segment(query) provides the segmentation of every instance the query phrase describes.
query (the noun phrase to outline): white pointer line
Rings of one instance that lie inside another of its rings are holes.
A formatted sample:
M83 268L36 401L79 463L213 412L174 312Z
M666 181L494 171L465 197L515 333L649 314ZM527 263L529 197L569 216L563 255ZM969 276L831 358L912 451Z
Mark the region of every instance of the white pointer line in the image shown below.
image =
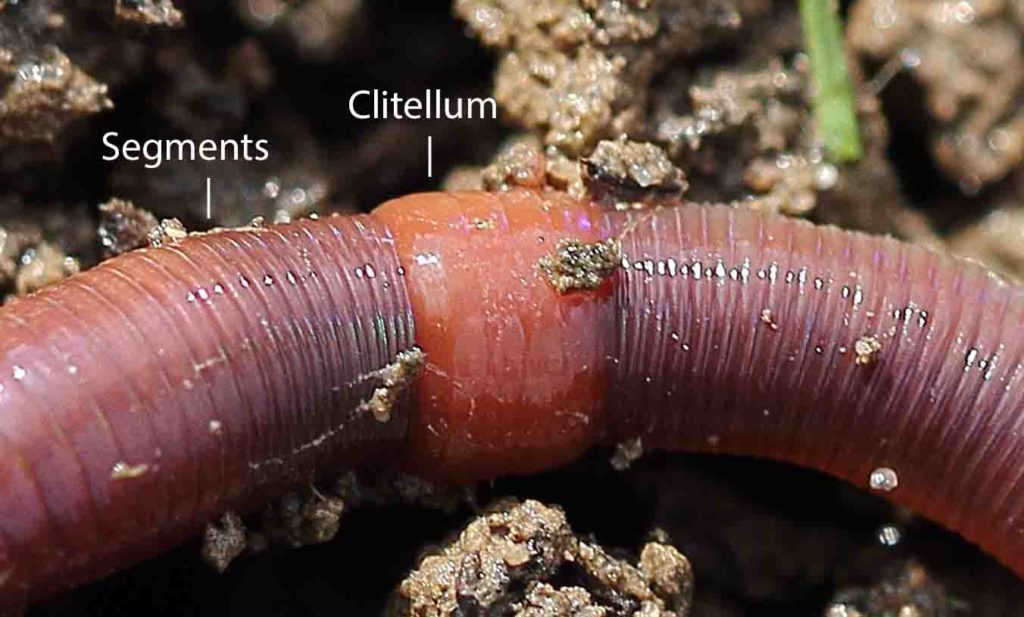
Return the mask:
M433 178L433 170L432 139L432 135L428 135L427 140L427 178Z
M211 180L208 176L206 179L206 217L208 220L212 218L211 203Z

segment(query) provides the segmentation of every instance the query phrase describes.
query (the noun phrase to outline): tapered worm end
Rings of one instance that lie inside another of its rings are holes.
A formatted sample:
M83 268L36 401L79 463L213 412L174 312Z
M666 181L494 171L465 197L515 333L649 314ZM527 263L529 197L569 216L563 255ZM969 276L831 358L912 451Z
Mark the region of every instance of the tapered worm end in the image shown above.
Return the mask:
M415 347L409 350L400 352L396 357L395 361L371 375L372 378L378 380L380 384L374 391L370 399L362 403L359 409L364 412L370 412L376 420L383 423L390 420L392 411L404 391L423 373L426 356L423 351Z
M589 243L568 239L559 241L555 252L538 260L538 267L555 289L563 294L579 290L595 290L614 273L621 259L621 243L615 239Z

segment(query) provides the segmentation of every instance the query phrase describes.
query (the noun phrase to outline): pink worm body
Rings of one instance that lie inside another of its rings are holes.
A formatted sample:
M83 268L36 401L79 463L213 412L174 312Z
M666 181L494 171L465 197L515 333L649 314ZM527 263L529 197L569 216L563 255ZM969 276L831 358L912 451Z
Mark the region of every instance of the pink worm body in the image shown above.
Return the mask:
M406 283L417 275L397 254L388 228L370 215L192 237L173 247L134 252L0 310L0 593L7 604L98 576L174 544L228 508L243 508L287 484L338 465L373 464L402 451L410 414L423 413L424 400L383 422L359 411L378 385L375 374L416 341ZM609 442L638 436L650 447L752 454L804 464L865 486L874 468L895 469L900 485L888 496L966 536L1023 574L1024 452L1024 295L981 268L902 243L730 208L689 206L593 221L580 205L579 224L622 238L623 263L614 277L614 296L598 304L610 313L580 337L604 337L603 356L566 368L568 378L594 369L607 374L605 400L595 402L596 435ZM494 206L498 222L514 200L521 208L544 198L487 194L464 199ZM489 323L515 333L520 305L501 310L502 294L490 294L500 306L487 306ZM867 335L883 344L876 363L857 365L853 345ZM501 443L481 440L484 455L501 457ZM503 380L508 368L495 363L482 369ZM552 460L560 459L557 434L551 436ZM412 471L435 476L427 461Z
M250 504L325 467L366 462L397 448L406 429L399 413L386 424L356 410L377 385L371 375L413 344L405 291L387 232L369 216L356 216L200 236L171 247L140 250L5 307L0 316L0 597L8 605L102 575L183 540L225 510Z

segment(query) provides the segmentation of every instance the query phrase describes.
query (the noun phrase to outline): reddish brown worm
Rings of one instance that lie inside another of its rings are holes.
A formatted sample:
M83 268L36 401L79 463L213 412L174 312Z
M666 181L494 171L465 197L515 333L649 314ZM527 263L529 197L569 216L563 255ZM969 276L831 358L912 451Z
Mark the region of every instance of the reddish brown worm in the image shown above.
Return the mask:
M247 510L275 493L329 470L401 460L407 470L439 481L462 481L544 469L566 462L594 443L640 438L647 447L759 455L809 466L864 486L878 469L889 498L962 534L1023 575L1024 451L1024 294L974 265L907 244L734 208L686 205L627 215L609 213L556 192L420 194L389 202L368 216L339 217L193 236L173 246L137 250L0 309L0 599L10 606L105 574L173 546L228 509ZM622 261L608 281L590 290L558 293L536 265L565 239L592 242L618 239ZM425 371L408 397L375 414L369 404L386 384L382 370L417 345L427 356ZM865 361L856 362L855 343L868 338L881 344Z

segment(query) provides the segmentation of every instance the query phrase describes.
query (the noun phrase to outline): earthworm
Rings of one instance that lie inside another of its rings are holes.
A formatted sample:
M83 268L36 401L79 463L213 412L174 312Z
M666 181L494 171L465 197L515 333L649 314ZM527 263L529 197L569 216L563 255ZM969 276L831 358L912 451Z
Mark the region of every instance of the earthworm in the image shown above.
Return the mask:
M594 444L640 440L645 447L755 455L805 465L875 490L965 536L1023 576L1024 430L1024 295L979 266L908 244L730 206L680 205L619 214L557 192L416 194L386 203L372 213L191 236L174 245L135 251L8 305L0 311L0 589L8 605L106 574L179 542L227 509L245 510L290 484L342 467L399 464L412 473L444 483L542 471L569 461ZM413 385L387 377L403 356L424 364ZM594 273L550 260L558 256L615 258Z

